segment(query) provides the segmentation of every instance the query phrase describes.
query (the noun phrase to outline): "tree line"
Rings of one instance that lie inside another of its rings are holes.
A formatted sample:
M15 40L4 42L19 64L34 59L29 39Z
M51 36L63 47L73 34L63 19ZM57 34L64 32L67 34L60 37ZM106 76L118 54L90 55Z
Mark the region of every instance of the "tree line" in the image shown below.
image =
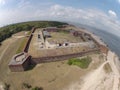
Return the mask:
M32 27L42 28L49 27L57 26L58 27L62 25L66 25L67 23L60 22L54 21L29 21L31 22L26 22L14 24L8 25L0 28L0 43L7 38L11 37L12 35L13 34L14 34L21 31L28 31L32 29Z

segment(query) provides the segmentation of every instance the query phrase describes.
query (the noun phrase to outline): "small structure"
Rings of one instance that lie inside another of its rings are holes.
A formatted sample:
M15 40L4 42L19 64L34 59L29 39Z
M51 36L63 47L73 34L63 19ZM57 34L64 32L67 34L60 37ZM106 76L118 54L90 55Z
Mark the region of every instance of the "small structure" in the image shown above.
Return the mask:
M39 40L41 38L39 33L38 36Z
M65 41L64 46L68 46L69 44L70 43L66 42Z
M43 31L43 34L44 38L48 38L51 37L50 33L47 31Z
M57 46L58 45L53 42L49 42L46 40L45 42L47 50L49 48L56 48Z
M38 36L38 42L41 42L41 37L39 33Z
M20 71L18 72L23 71L27 70L28 66L29 68L30 63L30 59L31 57L27 54L23 52L18 54L17 54L14 56L13 57L9 64L9 67L12 72L17 72Z
M108 50L107 46L101 45L99 45L100 51L105 54L107 54L109 49Z
M70 30L70 33L74 36L78 36L78 31L74 30Z

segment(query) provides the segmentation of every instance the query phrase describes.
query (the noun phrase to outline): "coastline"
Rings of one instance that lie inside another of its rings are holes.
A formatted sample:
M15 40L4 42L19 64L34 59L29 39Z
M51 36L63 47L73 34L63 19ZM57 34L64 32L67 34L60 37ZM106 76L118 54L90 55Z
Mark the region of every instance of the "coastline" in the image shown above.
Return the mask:
M18 74L19 73L11 73L8 68L9 67L4 68L4 73L2 74L1 75L2 78L8 78L7 81L1 80L1 85L3 85L2 82L7 82L8 84L11 83L11 88L14 88L13 86L16 85L15 88L19 88L19 89L21 88L20 85L24 82L28 83L34 86L38 86L40 85L46 90L120 90L115 88L120 88L117 86L120 86L119 83L119 74L118 69L120 68L119 63L119 59L115 53L110 50L109 51L109 55L108 57L108 53L106 56L104 54L104 57L106 57L109 59L103 58L98 58L101 56L101 52L99 55L97 52L97 55L95 54L90 55L91 59L92 57L92 61L91 63L87 69L82 69L76 66L71 66L67 65L67 61L54 62L50 63L46 63L38 65L32 70ZM107 66L111 68L110 71L108 69L108 74L104 68ZM93 36L100 41L105 44L98 36ZM7 66L7 65L3 63L0 67ZM100 85L99 88L95 89L98 85ZM27 80L26 76L30 76L29 77ZM71 85L72 83L72 88L68 85ZM6 59L4 60L8 60L7 63L10 60ZM67 89L65 88L69 86L69 88ZM33 73L37 73L35 74L33 76ZM10 50L8 53L11 51L11 47ZM114 85L114 89L110 89L113 88ZM14 78L14 81L10 81L13 80ZM102 82L103 84L99 83ZM3 70L3 68L0 69ZM9 76L6 75L10 74L9 75ZM112 55L112 58L110 58L111 57ZM89 88L92 87L94 88ZM105 88L107 89L102 89ZM114 80L114 84L113 82ZM17 85L16 83L17 81ZM109 87L110 85L111 87ZM12 57L12 54L11 55ZM107 87L104 87L105 86Z
M103 64L101 64L98 68L93 71L92 71L84 77L84 80L82 84L80 84L80 81L79 81L74 84L73 83L70 87L69 85L68 90L120 90L120 63L118 55L109 48L107 46L103 40L101 38L90 32L85 29L84 32L88 33L97 41L101 44L107 47L108 48L108 52L106 55L104 54L105 58L106 57ZM104 67L107 65L109 65L109 67L111 70L111 72L107 73L105 72ZM76 28L80 29L79 27ZM63 89L66 90L67 90L67 89ZM101 83L102 82L104 83Z

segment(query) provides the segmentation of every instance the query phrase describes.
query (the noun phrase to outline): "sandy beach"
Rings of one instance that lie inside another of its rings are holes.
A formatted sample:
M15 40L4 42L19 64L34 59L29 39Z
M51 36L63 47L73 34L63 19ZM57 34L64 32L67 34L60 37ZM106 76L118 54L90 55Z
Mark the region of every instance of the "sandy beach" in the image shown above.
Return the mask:
M64 89L65 90L120 90L120 63L119 58L115 53L110 50L109 50L106 56L104 53L105 56L104 61L99 67L94 70L90 72L83 78L83 82L81 84L81 80L78 80L76 83L72 84ZM100 40L100 38L89 32L89 34L90 34L100 43L106 46L104 42ZM89 31L84 31L87 32ZM105 67L107 66L108 68Z
M17 39L14 43L11 43L11 45L8 51L7 52L5 51L6 55L7 54L9 53L9 57L5 57L4 55L4 60L6 61L1 61L0 69L1 73L0 78L0 90L3 88L2 84L6 82L9 84L10 84L10 89L13 90L21 90L22 84L23 82L32 85L33 87L38 86L42 87L43 89L44 90L120 90L120 69L120 64L118 56L113 52L109 50L108 54L107 55L100 53L94 53L90 55L89 55L92 59L92 61L87 69L81 69L80 67L76 66L70 66L66 63L68 62L67 60L63 61L47 63L43 63L36 66L31 70L24 72L20 73L16 73L10 72L10 71L7 65L10 59L7 58L12 58L12 57L16 52L17 48L20 43ZM97 38L95 39L99 39L100 42L103 43L100 39L101 38ZM11 50L15 50L12 52L11 54ZM10 42L9 40L5 42ZM7 48L7 46L6 46L3 48ZM2 51L2 46L1 49Z
M0 78L0 88L2 88L4 83L10 84L10 89L13 90L21 90L22 88L22 83L27 83L31 85L32 85L32 87L38 86L43 88L43 90L61 90L72 84L76 83L79 79L82 83L83 81L83 77L89 73L97 68L104 62L103 59L104 58L102 54L98 53L94 53L88 56L92 58L92 61L87 69L81 69L80 67L73 65L71 66L67 64L68 60L56 62L47 63L43 63L36 66L32 69L28 71L19 73L20 72L11 72L9 69L8 64L13 55L15 54L21 42L19 41L21 40L16 40L15 42L11 43L10 48L7 49L7 51L5 51L5 55L3 55L4 59L5 60L1 60L0 71L1 71ZM6 57L6 54L9 54L9 57ZM10 41L12 39L11 37ZM9 41L8 39L7 43ZM5 48L7 47L6 45ZM12 53L10 52L13 51ZM2 50L2 47L1 48Z

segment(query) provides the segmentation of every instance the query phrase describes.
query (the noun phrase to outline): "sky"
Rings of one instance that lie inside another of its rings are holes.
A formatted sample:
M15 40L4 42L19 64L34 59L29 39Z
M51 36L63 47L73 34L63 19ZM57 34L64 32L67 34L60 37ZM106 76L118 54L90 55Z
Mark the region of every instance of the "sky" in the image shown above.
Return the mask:
M0 0L0 27L3 26L14 23L29 21L42 20L51 20L60 21L75 22L88 25L102 29L108 30L109 31L119 36L120 36L120 0Z

